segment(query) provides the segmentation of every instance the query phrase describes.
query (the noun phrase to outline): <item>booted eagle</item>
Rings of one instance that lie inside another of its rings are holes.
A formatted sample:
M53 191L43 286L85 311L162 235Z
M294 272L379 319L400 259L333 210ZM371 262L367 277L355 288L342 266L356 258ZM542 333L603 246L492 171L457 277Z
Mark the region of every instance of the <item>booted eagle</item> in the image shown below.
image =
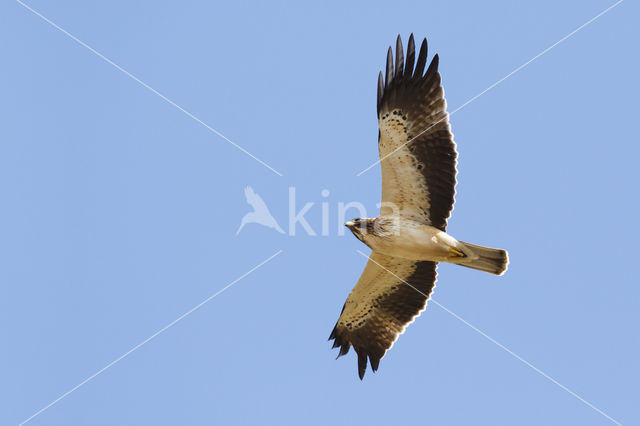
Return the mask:
M363 378L369 361L373 372L377 370L381 359L405 329L422 311L435 285L437 262L447 262L499 275L507 270L508 256L506 251L474 245L457 240L446 233L447 220L453 207L456 181L456 146L450 128L436 54L427 68L427 40L423 40L416 60L414 37L410 35L405 62L401 38L397 37L395 65L391 47L388 51L385 78L379 73L377 107L379 127L378 145L382 171L382 202L379 217L354 219L345 224L359 240L371 248L372 252L363 273L348 297L329 339L334 339L333 348L340 348L338 357L347 354L352 345L357 355L359 378Z

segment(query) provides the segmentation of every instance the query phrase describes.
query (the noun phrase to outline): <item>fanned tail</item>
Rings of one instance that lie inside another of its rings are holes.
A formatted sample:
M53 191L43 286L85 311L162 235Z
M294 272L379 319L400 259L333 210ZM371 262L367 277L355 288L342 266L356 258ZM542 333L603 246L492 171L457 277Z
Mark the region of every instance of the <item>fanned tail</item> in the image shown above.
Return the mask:
M508 254L505 250L486 247L471 244L466 242L458 241L462 244L474 254L478 258L471 260L464 259L464 261L456 262L459 265L483 271L497 275L502 275L507 269L509 261Z

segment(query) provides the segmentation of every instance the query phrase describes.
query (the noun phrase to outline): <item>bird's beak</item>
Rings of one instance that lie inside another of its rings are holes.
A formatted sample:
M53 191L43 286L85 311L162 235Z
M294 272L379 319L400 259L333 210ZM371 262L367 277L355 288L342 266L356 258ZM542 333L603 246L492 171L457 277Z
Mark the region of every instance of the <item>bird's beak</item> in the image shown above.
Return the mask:
M349 221L344 224L344 225L349 228L351 228L355 226L355 222L351 221Z

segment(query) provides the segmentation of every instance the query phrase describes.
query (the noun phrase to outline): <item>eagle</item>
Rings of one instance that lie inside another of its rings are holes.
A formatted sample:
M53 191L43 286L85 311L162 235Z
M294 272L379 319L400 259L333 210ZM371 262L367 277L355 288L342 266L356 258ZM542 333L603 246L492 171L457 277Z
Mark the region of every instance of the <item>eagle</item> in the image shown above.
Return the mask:
M499 275L507 271L508 255L505 250L484 247L460 241L446 233L447 221L453 208L456 180L457 150L450 127L436 53L427 68L427 39L423 39L417 58L413 33L408 40L406 61L400 36L396 40L395 63L391 46L387 54L385 78L380 71L377 88L377 109L379 129L378 145L382 179L382 199L379 216L375 218L358 218L345 223L354 235L372 250L362 275L349 295L329 339L334 341L333 348L339 348L338 358L347 354L352 346L357 354L358 374L362 381L369 361L372 371L377 371L381 359L408 325L423 311L435 286L437 262L447 262Z

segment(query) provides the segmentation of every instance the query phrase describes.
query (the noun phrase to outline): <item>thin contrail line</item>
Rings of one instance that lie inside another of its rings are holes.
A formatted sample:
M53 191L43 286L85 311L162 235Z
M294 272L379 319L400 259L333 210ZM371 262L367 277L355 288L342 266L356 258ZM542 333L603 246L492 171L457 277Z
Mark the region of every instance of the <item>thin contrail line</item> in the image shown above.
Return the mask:
M186 115L223 139L279 176L284 175L251 153L241 146L234 142L226 136L203 121L196 116L179 105L125 69L64 29L49 19L20 0L15 1L28 10L48 23L55 28L111 65L168 103Z
M432 298L431 301L432 302L451 315L505 351L544 377L579 400L611 421L616 424L622 426L621 423L614 419L598 408L547 374L539 369L523 358L473 325Z
M358 173L356 176L360 176L422 135L438 124L462 109L521 70L578 32L623 2L625 0L619 0L601 12L539 53L482 91L474 96L445 116L427 128L411 139Z
M359 250L356 250L359 254L368 259L387 272L422 295L448 313L508 353L562 389L617 425L622 426L622 424L608 415L604 412L547 374L493 338L467 321L426 294L419 290L409 283Z
M183 314L129 350L69 390L20 423L18 426L23 425L42 413L75 391L120 361L177 323L191 314L235 284L282 253L284 250L280 250L242 275Z

